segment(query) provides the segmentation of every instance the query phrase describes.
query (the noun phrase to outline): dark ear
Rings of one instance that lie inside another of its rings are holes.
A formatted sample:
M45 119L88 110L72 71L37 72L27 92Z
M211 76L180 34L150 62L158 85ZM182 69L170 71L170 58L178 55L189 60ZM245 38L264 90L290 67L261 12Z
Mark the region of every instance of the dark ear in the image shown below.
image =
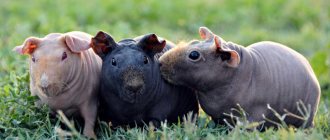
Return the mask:
M220 58L222 59L222 61L226 62L226 65L233 68L239 67L238 66L240 62L240 57L238 53L234 50L232 50L229 48L224 47L223 44L224 40L217 36L214 36L214 44L216 53L219 54Z
M215 34L206 27L200 27L199 30L200 37L205 40L213 39L214 35Z
M41 38L34 37L30 37L26 39L22 45L18 46L17 46L12 50L22 55L23 54L30 54L28 55L32 54L37 47L41 41Z
M140 47L150 55L155 55L157 53L161 52L164 48L166 45L166 41L164 40L159 41L157 36L154 34L148 34L141 38L141 39L137 45L139 47Z
M96 35L96 36L92 38L90 46L93 48L94 52L98 55L103 59L107 54L117 47L117 44L112 37L108 34L102 31L99 31Z

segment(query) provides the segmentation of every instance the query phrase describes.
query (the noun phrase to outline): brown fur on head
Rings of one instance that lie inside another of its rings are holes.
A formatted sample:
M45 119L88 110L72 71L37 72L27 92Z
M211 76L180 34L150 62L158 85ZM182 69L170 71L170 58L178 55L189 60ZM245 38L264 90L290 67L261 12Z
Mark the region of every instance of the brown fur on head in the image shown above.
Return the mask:
M179 61L184 61L185 50L186 48L184 47L188 44L185 42L181 42L177 45L178 46L171 49L166 53L165 53L160 57L161 69L162 75L165 79L171 83L175 84L179 84L179 81L173 80L171 80L176 78L172 78L175 76L175 71L172 69L175 67L176 63L181 62Z
M187 86L192 88L196 88L200 87L204 88L212 85L207 85L216 77L223 77L218 79L229 79L230 73L232 73L231 69L235 69L239 64L239 57L238 53L234 50L232 50L226 46L226 42L222 39L214 34L209 30L205 27L200 27L200 33L201 37L205 41L200 41L194 40L188 43L177 45L179 46L170 50L160 57L160 61L161 65L160 69L162 74L165 79L174 84Z
M79 51L84 50L90 46L82 46L82 48L72 47L77 44L81 43L81 39L72 35L68 33L66 34L53 33L48 35L43 38L31 37L25 40L24 44L13 49L20 54L26 54L29 56L30 70L31 84L30 82L31 90L32 94L35 94L46 97L51 97L56 96L66 89L68 85L68 80L74 71L71 71L71 67L80 59L80 55ZM90 43L86 43L87 45Z

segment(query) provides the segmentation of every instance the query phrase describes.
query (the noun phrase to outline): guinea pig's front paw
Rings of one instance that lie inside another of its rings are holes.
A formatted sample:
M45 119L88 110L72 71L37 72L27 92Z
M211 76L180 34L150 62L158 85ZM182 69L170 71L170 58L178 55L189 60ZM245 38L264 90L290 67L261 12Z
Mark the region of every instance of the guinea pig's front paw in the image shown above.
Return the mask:
M149 126L153 131L157 131L161 126L161 124L159 120L154 119L149 122Z
M88 139L92 139L97 140L97 138L94 132L95 131L87 130L85 132L85 129L83 133Z
M38 100L34 102L34 105L38 108L39 108L43 107L44 103L39 99Z

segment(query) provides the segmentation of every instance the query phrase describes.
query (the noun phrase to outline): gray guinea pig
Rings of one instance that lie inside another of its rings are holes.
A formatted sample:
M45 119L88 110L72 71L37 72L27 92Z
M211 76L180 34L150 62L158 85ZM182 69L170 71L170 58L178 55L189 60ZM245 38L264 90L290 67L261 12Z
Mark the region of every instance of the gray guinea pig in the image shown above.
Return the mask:
M300 119L291 115L286 116L285 121L288 125L292 125L297 127L304 126L308 127L313 126L313 120L318 107L320 96L320 87L316 77L308 61L299 53L281 44L268 41L261 42L253 44L245 48L234 43L225 41L205 27L200 27L200 35L203 41L196 40L184 45L179 46L168 51L161 56L159 60L162 65L160 69L163 77L173 84L190 87L198 90L198 97L200 104L204 111L221 124L224 124L224 119L229 117L223 113L240 115L231 109L236 108L238 103L246 112L248 121L253 122L263 122L268 119L273 121L266 121L263 126L276 126L276 122L280 122L272 111L267 107L268 105L282 115L289 112L302 116L297 107L297 102L301 101L306 107L310 106L310 111L303 114L310 117L306 120Z

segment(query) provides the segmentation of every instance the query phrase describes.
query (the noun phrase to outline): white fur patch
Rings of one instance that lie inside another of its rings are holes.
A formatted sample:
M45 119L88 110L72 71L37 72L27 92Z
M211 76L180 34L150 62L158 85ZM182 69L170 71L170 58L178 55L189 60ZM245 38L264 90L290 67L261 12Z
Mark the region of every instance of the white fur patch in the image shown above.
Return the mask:
M41 86L44 88L48 87L48 83L49 85L48 81L48 77L44 72L41 77L40 82Z

